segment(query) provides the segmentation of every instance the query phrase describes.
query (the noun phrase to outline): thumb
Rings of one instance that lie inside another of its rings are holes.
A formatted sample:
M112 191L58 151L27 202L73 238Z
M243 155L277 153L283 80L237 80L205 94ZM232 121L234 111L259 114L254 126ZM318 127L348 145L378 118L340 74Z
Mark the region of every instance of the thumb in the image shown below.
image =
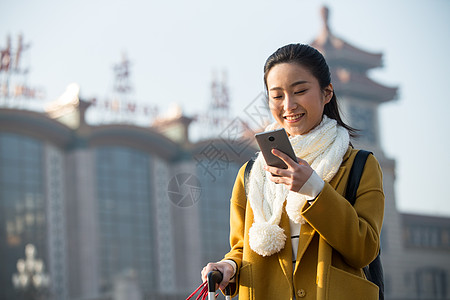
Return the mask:
M227 268L226 267L223 271L223 279L220 284L219 288L222 290L224 290L227 285L228 285L232 275L233 275L233 271L232 271Z
M308 162L304 160L299 157L297 157L297 160L299 164L304 165L308 165Z

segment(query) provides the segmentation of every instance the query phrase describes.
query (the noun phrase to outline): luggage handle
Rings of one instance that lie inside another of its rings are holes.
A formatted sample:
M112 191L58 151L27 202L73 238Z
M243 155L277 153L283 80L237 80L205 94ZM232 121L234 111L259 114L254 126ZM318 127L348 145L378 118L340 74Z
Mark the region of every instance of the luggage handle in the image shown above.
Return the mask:
M214 300L215 296L216 284L218 284L222 281L223 277L223 275L220 271L216 270L217 271L212 271L207 274L208 288L208 300ZM231 300L231 290L229 285L227 285L224 291L226 300Z

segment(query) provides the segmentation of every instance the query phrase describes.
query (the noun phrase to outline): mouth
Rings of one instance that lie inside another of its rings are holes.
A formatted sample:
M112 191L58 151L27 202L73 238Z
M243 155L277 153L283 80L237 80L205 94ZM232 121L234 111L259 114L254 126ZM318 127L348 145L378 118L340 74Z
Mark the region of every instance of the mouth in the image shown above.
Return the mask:
M306 113L299 113L301 114L297 114L284 116L282 117L289 123L294 123L300 120L305 114Z

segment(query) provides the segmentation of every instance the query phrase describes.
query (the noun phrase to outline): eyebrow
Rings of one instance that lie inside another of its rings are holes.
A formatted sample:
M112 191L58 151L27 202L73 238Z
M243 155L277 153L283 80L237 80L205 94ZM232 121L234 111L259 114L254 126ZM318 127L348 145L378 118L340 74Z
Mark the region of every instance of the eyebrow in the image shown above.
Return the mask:
M293 87L297 85L308 83L308 81L302 80L298 81L297 81L291 84L290 87ZM280 90L283 88L279 87L274 87L269 89L271 90L269 91L276 90Z

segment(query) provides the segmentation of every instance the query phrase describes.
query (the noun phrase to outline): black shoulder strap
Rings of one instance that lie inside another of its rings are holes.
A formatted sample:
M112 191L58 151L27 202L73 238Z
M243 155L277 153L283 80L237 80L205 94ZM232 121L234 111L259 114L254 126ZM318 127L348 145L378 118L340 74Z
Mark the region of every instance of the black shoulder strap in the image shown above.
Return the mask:
M357 153L350 171L345 197L353 206L356 199L356 195L359 184L363 171L368 156L373 153L363 150L359 150Z
M356 200L356 194L366 161L368 156L373 153L364 150L359 150L356 156L350 171L345 197L353 206ZM382 265L380 256L379 252L377 256L368 266L362 268L368 280L376 284L379 288L379 299L384 300L384 278Z
M244 182L245 192L247 196L248 194L248 183L250 172L254 163L256 158L252 157L247 163L244 173Z

